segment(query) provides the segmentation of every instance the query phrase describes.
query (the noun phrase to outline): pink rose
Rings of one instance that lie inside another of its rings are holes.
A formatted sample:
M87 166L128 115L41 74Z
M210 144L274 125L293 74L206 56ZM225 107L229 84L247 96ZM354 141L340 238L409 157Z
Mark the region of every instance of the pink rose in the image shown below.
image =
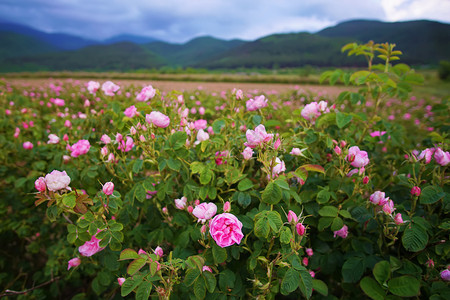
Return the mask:
M398 225L400 225L404 223L404 221L403 221L401 213L397 213L394 218L395 223Z
M266 143L272 140L273 138L273 134L267 134L264 125L260 124L253 130L248 129L246 132L247 143L243 144L246 146L252 148L254 148L264 143Z
M435 149L434 157L437 163L442 166L446 166L450 161L450 154L447 150L447 152L445 152L440 148L439 147Z
M160 257L160 258L164 255L163 250L160 246L157 246L155 250L154 251L155 254Z
M307 248L305 251L308 256L313 256L313 252L312 248Z
M35 182L35 188L40 192L44 192L46 189L46 185L44 177L39 177Z
M108 182L106 183L105 183L102 189L103 192L107 195L112 195L114 191L114 184L112 182Z
M302 155L302 150L298 148L292 148L291 152L289 154L296 156L298 156Z
M222 247L222 248L230 246L234 244L239 244L244 236L242 232L242 223L233 215L229 213L225 213L215 216L210 222L210 234L218 246Z
M111 143L111 139L108 135L104 134L103 134L100 140L105 144L107 144Z
M196 130L205 129L207 128L207 121L203 119L199 119L199 120L194 121L194 127Z
M420 153L420 154L417 159L419 160L423 160L421 159L425 158L425 163L427 164L431 162L432 156L434 153L435 149L433 148L428 148L424 150Z
M70 147L71 155L73 157L77 157L80 155L86 154L89 150L90 148L90 144L88 140L80 140Z
M348 227L347 225L343 225L343 226L340 230L336 231L334 231L334 237L335 239L337 235L338 236L345 239L348 235Z
M441 278L445 281L450 281L450 270L448 269L443 270L440 274Z
M45 176L45 181L47 188L51 191L57 191L63 189L67 189L71 181L70 177L67 175L66 171L61 172L57 170L53 170L53 171Z
M108 155L109 152L107 146L105 146L101 148L101 155L104 156Z
M257 96L253 99L249 99L246 103L246 107L248 111L254 111L268 106L268 100L264 98L266 97L263 95L259 95L261 96Z
M197 139L195 143L194 144L196 145L202 142L203 141L205 141L209 139L210 138L209 134L202 129L200 129L197 134Z
M148 101L148 100L153 98L156 94L156 90L150 85L143 88L142 88L141 92L137 95L136 99L139 101L143 102Z
M203 272L207 271L212 273L212 269L208 266L203 266L202 271Z
M306 105L301 112L301 116L305 119L309 121L313 121L314 122L321 114L320 109L319 111L319 106L317 102L313 102Z
M153 124L158 127L162 128L166 128L170 123L170 118L160 112L156 111L152 111L151 113L146 115L146 119L147 123L152 124Z
M27 150L31 150L33 148L33 144L31 142L27 141L23 143L23 148Z
M281 173L282 171L283 173L286 169L284 161L282 161L277 157L275 160L275 164L272 168L272 177L274 177Z
M291 210L289 210L287 217L289 223L292 223L297 224L298 220L297 215Z
M371 195L369 199L370 201L371 202L376 205L383 205L386 201L384 201L385 197L385 193L380 191L376 191ZM384 203L383 204L379 204L382 203Z
M230 212L231 210L231 205L229 201L226 201L223 206L223 211L226 212Z
M137 112L137 108L133 105L124 110L125 117L126 116L130 118L134 118L132 117L136 116Z
M81 261L80 258L72 258L72 259L68 261L68 267L67 271L68 270L73 267L78 267L76 266L80 265Z
M119 86L110 81L107 81L102 84L102 89L106 96L112 96L116 95L114 93L118 91L120 88Z
M78 249L81 255L89 257L103 250L105 248L101 248L99 245L100 239L96 238L95 234L94 236L93 234L90 241L86 241L83 245L78 248L80 249Z
M95 94L100 87L100 83L98 82L93 81L89 81L87 85L87 90L88 88L89 93L94 94Z
M246 147L242 153L243 156L245 160L247 160L251 159L254 152L251 147Z
M122 277L117 279L119 286L123 286L122 285L125 281L126 279Z
M274 144L274 149L276 150L280 147L281 143L281 140L278 138Z
M174 200L176 208L180 210L182 210L186 207L187 199L187 198L183 196L183 197L180 198L182 199L176 199Z
M47 144L55 144L59 143L60 139L57 135L53 134L49 134L48 139L49 137L49 142L48 140Z
M347 161L351 162L351 165L354 167L359 168L363 167L369 163L369 160L368 155L366 151L361 151L358 146L354 146L348 149Z
M393 214L391 213L395 210L393 201L388 198L387 198L385 203L382 208L385 213L388 214Z
M305 234L306 230L305 226L301 223L297 223L296 226L296 230L298 235L303 236Z
M207 203L205 202L200 204L195 207L192 213L194 216L198 218L198 222L200 222L204 223L215 215L217 211L217 206L213 203Z
M410 190L411 195L419 197L417 196L420 196L421 192L421 191L420 187L416 186L414 186L411 190L411 192Z

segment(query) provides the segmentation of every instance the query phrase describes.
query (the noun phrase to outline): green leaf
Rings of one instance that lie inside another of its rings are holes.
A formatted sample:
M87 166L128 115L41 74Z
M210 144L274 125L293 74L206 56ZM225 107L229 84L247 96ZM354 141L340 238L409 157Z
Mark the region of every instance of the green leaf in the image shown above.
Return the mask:
M238 190L241 191L245 191L253 187L253 183L250 179L246 178L245 178L239 182L238 186Z
M283 223L281 217L279 213L275 211L269 211L267 215L268 221L269 224L272 230L277 233L279 230L283 225Z
M383 300L385 297L386 293L383 289L373 278L369 277L364 277L360 282L360 286L366 295L375 300Z
M187 286L191 286L197 279L200 275L201 273L199 269L197 268L193 268L195 269L189 269L186 273L184 280L184 284Z
M248 207L251 203L251 196L249 194L241 192L238 192L238 204L244 208Z
M143 166L143 160L139 159L136 159L134 162L132 169L133 173L135 174L139 172L142 168Z
M270 182L266 187L262 194L262 201L268 204L276 204L281 200L282 196L282 191L280 187L273 182Z
M122 251L120 255L119 260L123 260L136 259L141 257L139 255L135 250L127 248Z
M410 297L417 296L419 295L420 287L420 282L414 277L407 275L399 277L398 277L391 279L388 283L388 288L391 293L397 296L404 297Z
M313 289L324 296L328 296L328 286L322 281L317 279L313 279Z
M131 293L143 280L143 277L141 276L135 276L132 278L127 278L123 283L121 287L121 296L124 297Z
M444 197L445 197L445 192L443 192L442 188L438 186L426 186L421 192L420 198L419 200L421 204L432 204L437 202Z
M328 202L331 196L331 193L328 191L324 189L320 191L319 191L317 195L316 201L320 204L324 204Z
M310 164L306 164L299 167L300 168L307 171L319 172L320 173L325 174L325 171L323 167L319 165Z
M214 174L212 170L205 168L205 170L204 168L200 174L200 183L204 185L208 184L211 180Z
M255 224L254 228L255 234L257 237L262 238L267 238L269 234L270 230L270 228L266 218L260 218Z
M149 298L152 288L152 283L149 281L143 281L139 286L136 293L136 300L146 300Z
M62 201L65 206L72 208L74 208L76 204L76 196L72 194L68 194L63 197Z
M212 251L214 260L216 264L222 263L226 261L227 257L227 253L226 249L219 246L215 243L212 243Z
M113 224L109 224L109 229L112 231L121 231L123 228L123 224L119 223L111 223Z
M327 228L331 225L334 219L333 217L323 217L319 219L318 228L319 231L322 231Z
M217 284L216 278L215 277L211 272L207 271L206 271L202 273L202 275L205 281L206 285L207 288L210 293L213 293Z
M127 273L132 276L133 275L139 271L146 263L146 259L142 258L138 258L138 259L133 260L129 265L127 269Z
M287 295L291 293L297 289L299 285L299 279L300 273L294 269L292 268L291 268L286 271L285 275L282 280L281 285L281 292L283 295Z
M325 217L337 217L338 213L338 209L336 207L332 206L325 206L321 208L318 213L319 213L320 216Z
M176 150L180 149L180 148L184 147L185 143L186 143L187 135L184 131L177 131L169 137L169 141L172 146L173 149Z
M231 270L227 269L226 269L222 271L219 276L219 285L221 290L225 291L229 289L233 289L235 285L236 277L236 276Z
M337 218L334 218L332 223L331 226L331 231L336 231L340 230L343 226L344 224L343 220L339 217L335 217Z
M292 235L291 229L287 227L283 227L282 231L281 232L280 238L280 242L285 244L289 244L293 236Z
M206 294L206 285L204 280L196 280L194 284L194 293L197 299L204 299Z
M389 279L391 271L390 268L390 263L387 261L381 261L376 264L375 265L373 269L373 274L378 283L382 285Z
M309 271L305 270L301 270L299 271L300 277L299 286L300 290L304 296L308 299L310 298L312 294L313 284L313 279Z
M167 164L171 170L172 169L174 171L179 171L181 167L181 162L178 160L171 157L167 160Z
M151 276L155 276L155 275L158 270L158 263L156 261L152 261L150 264L150 272Z
M142 184L136 184L135 187L134 195L137 200L142 203L146 200L146 196L147 194L145 189Z
M354 283L359 281L363 274L365 269L365 266L364 259L360 257L350 257L350 258L346 260L342 267L342 274L344 282Z
M403 234L402 239L402 243L406 250L413 252L417 252L423 250L426 246L428 242L428 235L425 230L425 229L418 225L413 223L410 223L406 228Z
M225 121L221 119L218 119L214 121L212 125L213 130L215 134L219 134L223 127L224 128L226 126L226 122Z
M346 113L337 112L336 115L336 122L338 127L341 128L345 127L348 123L350 123L353 117L350 115Z

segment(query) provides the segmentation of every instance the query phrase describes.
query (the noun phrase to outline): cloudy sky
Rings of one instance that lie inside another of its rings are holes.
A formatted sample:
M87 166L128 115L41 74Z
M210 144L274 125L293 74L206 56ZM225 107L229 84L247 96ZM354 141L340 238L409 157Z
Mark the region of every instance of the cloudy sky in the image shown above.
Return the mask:
M167 41L182 43L199 36L209 35L225 39L237 38L251 40L273 33L298 32L303 31L314 32L346 20L361 18L388 21L397 21L425 19L450 23L450 0L245 0L0 0L0 21L25 24L46 32L64 32L94 39L105 39L115 35L125 33L152 37Z

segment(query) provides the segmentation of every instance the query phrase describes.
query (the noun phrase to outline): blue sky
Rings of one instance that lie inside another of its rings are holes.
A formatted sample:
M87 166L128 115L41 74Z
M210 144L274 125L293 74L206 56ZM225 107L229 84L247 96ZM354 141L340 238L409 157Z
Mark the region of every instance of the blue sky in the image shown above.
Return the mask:
M125 33L152 37L167 41L182 43L199 36L209 35L224 39L240 38L246 40L251 40L274 33L298 32L302 31L315 32L343 21L353 19L374 19L384 21L399 21L425 19L450 23L450 0L257 0L105 0L0 0L0 21L21 23L48 32L64 32L94 39L105 39L115 35Z

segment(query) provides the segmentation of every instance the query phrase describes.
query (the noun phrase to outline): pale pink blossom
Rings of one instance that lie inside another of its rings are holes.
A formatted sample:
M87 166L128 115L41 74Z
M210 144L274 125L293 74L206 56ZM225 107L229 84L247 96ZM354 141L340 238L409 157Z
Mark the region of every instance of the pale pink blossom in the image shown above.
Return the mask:
M152 124L153 124L158 127L162 128L166 128L170 123L170 118L160 112L156 111L152 111L151 113L146 115L146 119L147 123Z
M289 154L296 156L301 156L303 151L301 149L297 148L294 147Z
M107 134L103 134L100 140L105 144L107 144L111 143L111 139Z
M60 138L57 135L53 134L49 134L48 138L50 139L48 141L47 144L56 144L60 142Z
M433 148L428 148L424 150L420 153L420 154L417 159L419 160L423 160L421 159L425 158L425 163L427 164L431 162L432 156L434 153L435 149Z
M230 212L231 210L231 205L229 201L226 201L223 206L223 211L226 212Z
M382 206L386 201L385 200L385 193L380 191L376 191L370 196L369 201L376 205L380 205L380 202Z
M206 266L206 265L202 267L202 272L203 272L207 271L212 273L212 269L208 266Z
M108 182L104 184L102 190L106 195L112 195L114 191L114 184L112 182Z
M83 256L89 257L103 250L104 248L103 246L103 248L99 246L100 240L94 235L93 234L90 241L86 241L83 245L78 248L80 254Z
M33 144L31 142L27 141L23 143L23 148L27 150L29 150L33 149Z
M127 280L125 278L121 277L119 278L117 278L117 279L119 286L123 286L121 285Z
M186 207L187 199L185 196L181 197L180 199L176 199L174 200L176 208L180 210L182 210Z
M224 213L216 216L211 220L209 224L210 230L210 234L218 246L223 248L230 246L234 244L239 244L244 236L242 232L242 223L232 214L228 213Z
M107 147L105 146L101 148L101 155L104 156L108 155L109 152Z
M385 133L386 135L386 131L373 131L375 132L371 132L370 135L372 137L379 137L384 135Z
M276 177L279 174L285 171L286 169L284 161L281 160L277 157L275 160L275 164L276 165L272 166L272 177Z
M291 210L289 210L287 217L289 223L297 224L298 220L297 215Z
M65 170L61 172L57 170L53 170L53 171L45 176L45 181L47 188L51 191L57 191L63 189L67 189L71 181L70 177L67 174Z
M263 95L259 95L261 96L257 96L253 99L249 99L246 103L246 107L248 111L254 111L268 106L268 100L264 98L266 97Z
M46 185L44 177L39 177L35 182L35 188L40 192L44 192L46 189Z
M217 206L213 203L212 202L208 203L205 202L200 204L195 207L192 213L194 216L198 218L198 222L200 222L204 223L215 215L217 211Z
M119 86L110 81L107 81L102 84L102 89L105 95L110 96L114 96L115 94L120 88Z
M281 143L281 140L278 138L274 144L274 149L276 150L280 147Z
M207 121L203 119L199 119L199 120L194 121L193 125L196 130L205 129L207 128Z
M247 160L251 159L254 152L252 148L248 147L246 147L242 153L243 156L245 160Z
M197 139L195 143L194 144L196 145L202 142L203 141L205 141L209 139L210 138L209 134L202 129L200 129L197 134Z
M246 146L252 148L254 148L270 141L273 139L273 134L267 134L264 125L260 124L253 130L248 129L246 132L247 143L243 144Z
M311 248L307 248L305 251L308 256L313 256L313 249Z
M121 150L123 152L127 152L131 151L134 146L134 141L131 137L127 136L126 139L126 141L122 139L119 143L118 148L118 150Z
M392 214L394 210L395 210L393 201L388 198L387 197L386 202L383 206L382 209L385 213L390 215L391 214Z
M353 167L359 168L363 167L369 163L369 160L368 155L366 151L361 151L358 146L354 146L350 148L349 147L347 158L346 156L347 161L349 161Z
M90 144L88 140L80 140L70 147L71 155L73 157L77 157L81 155L85 154L89 151L90 147Z
M81 264L81 262L80 258L76 257L77 258L72 258L72 259L68 261L68 266L67 270L68 270L73 267L76 267Z
M317 102L311 102L305 106L301 112L301 116L305 119L309 121L313 121L314 122L321 114L319 106Z
M397 213L394 218L395 223L398 225L400 225L404 223L404 221L403 221L401 213Z
M89 93L94 94L96 94L97 91L100 87L100 83L98 82L93 81L89 81L87 85L87 90L88 88Z
M442 166L446 166L450 161L450 154L448 151L444 152L440 147L436 148L434 153L434 157L437 163Z
M155 254L161 258L164 254L163 249L159 246L158 245L154 251Z
M139 101L143 101L141 102L147 101L153 98L156 94L156 90L150 85L145 87L144 87L137 96L136 99Z
M348 227L347 225L343 225L343 226L340 230L336 231L334 231L334 237L335 239L337 235L338 236L344 239L348 236Z
M124 110L125 117L126 116L130 118L134 118L132 117L136 116L137 112L137 108L133 105Z

